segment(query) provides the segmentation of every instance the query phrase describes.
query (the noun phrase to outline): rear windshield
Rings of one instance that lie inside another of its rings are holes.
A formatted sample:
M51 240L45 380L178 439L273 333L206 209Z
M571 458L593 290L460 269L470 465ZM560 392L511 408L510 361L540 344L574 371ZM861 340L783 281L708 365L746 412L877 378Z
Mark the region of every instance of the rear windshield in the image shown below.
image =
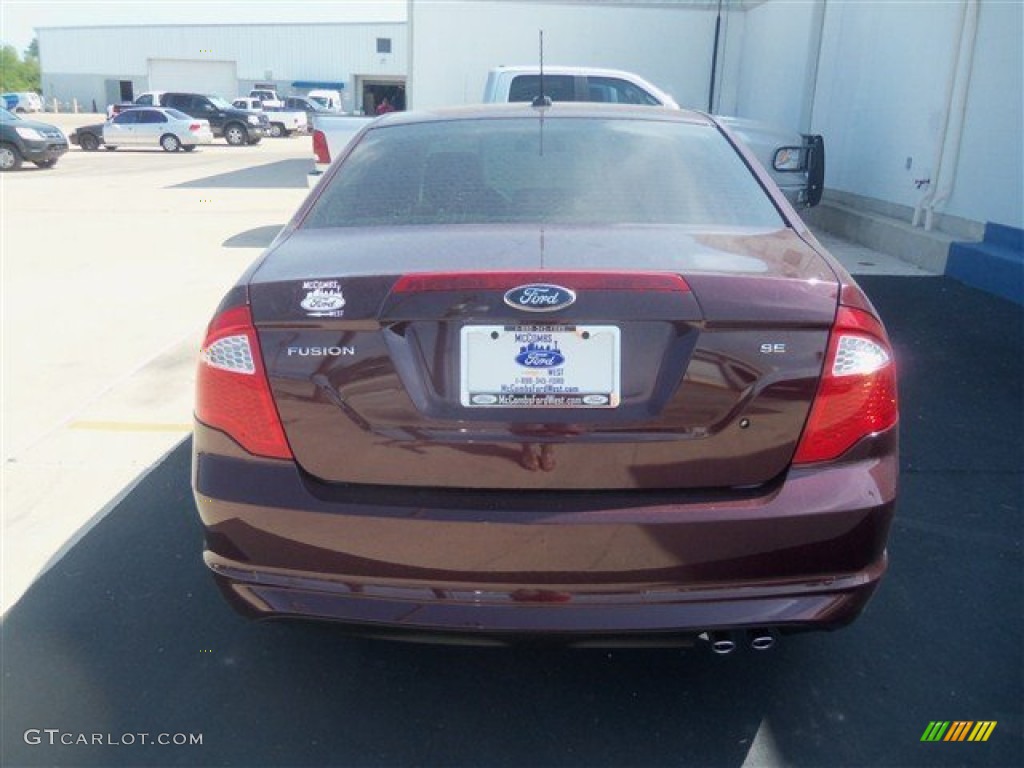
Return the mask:
M314 228L517 222L601 225L630 224L663 224L708 227L779 228L784 224L774 205L734 149L713 126L667 121L573 117L556 119L518 118L467 120L386 126L369 130L325 188L302 226Z

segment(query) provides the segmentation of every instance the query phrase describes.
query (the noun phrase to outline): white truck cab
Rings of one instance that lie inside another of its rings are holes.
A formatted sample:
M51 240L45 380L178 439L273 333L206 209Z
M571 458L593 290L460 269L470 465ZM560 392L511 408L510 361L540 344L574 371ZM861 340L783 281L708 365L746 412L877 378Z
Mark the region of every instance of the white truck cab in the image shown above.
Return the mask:
M257 88L249 91L249 97L257 99L260 101L264 109L277 109L284 107L284 102L280 98L275 90L262 88Z

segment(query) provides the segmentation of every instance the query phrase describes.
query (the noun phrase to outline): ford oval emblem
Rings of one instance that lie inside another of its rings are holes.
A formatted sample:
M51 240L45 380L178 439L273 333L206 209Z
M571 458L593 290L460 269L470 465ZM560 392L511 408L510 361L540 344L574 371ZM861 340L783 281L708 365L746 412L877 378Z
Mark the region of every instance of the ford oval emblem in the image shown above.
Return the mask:
M567 288L552 284L529 284L515 287L509 290L504 294L504 300L506 304L517 309L533 312L549 312L559 310L569 306L577 300L575 292Z
M529 368L555 368L564 364L565 358L561 351L556 348L550 349L545 349L533 348L531 344L530 348L525 346L515 358L516 362L520 365Z

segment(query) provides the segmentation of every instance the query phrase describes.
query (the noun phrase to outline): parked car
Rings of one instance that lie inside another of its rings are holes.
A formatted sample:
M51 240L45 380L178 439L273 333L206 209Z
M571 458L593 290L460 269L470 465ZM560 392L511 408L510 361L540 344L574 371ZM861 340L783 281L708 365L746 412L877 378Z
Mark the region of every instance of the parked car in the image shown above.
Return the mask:
M69 148L67 138L58 127L40 122L27 120L5 109L0 109L0 171L18 170L26 160L41 168L52 168L57 161Z
M249 144L257 144L269 131L270 124L265 115L247 112L233 106L220 96L192 93L155 91L141 94L135 101L135 105L156 105L173 108L193 117L207 121L215 137L224 137L229 144L237 146Z
M886 543L896 500L898 411L892 347L872 304L841 265L819 244L746 147L712 117L679 109L557 102L551 107L511 104L386 115L366 124L274 241L221 302L202 344L198 373L192 481L205 536L205 560L230 603L249 616L325 618L374 635L453 636L485 643L540 637L570 643L690 643L705 637L718 652L731 651L743 636L758 650L772 646L778 633L839 627L860 614L887 568Z
M39 94L32 92L11 92L13 93L3 93L4 107L10 111L16 113L28 113L41 112L45 109L42 99Z
M212 143L213 135L208 121L194 118L173 108L136 107L129 110L125 110L103 124L84 126L76 130L70 138L72 143L77 144L84 150L93 151L102 146L109 151L121 146L161 147L164 151L175 152L179 150L192 151L199 145Z
M819 135L802 134L792 129L767 124L761 121L729 116L716 116L719 122L735 132L749 147L793 205L797 207L813 207L819 203L824 189L825 152L824 139ZM543 94L555 101L599 102L680 107L672 97L648 81L633 73L620 70L584 67L545 67ZM488 74L483 97L484 102L531 102L542 92L539 66L505 66L492 69Z
M294 133L308 133L308 124L305 111L299 110L289 110L282 108L268 108L258 99L254 97L238 97L232 101L232 106L251 112L265 115L269 123L269 135L274 138L288 137Z

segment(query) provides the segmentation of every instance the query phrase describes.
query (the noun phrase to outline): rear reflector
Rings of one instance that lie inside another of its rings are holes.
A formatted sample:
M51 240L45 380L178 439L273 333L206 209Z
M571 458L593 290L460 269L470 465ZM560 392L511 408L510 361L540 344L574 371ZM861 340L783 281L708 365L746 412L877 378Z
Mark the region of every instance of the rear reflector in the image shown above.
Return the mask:
M313 131L312 138L313 150L316 162L322 164L330 164L331 159L329 150L325 135L322 130L317 129Z
M794 459L795 464L829 461L839 457L863 437L891 428L898 420L897 383L891 349L883 327L872 315L862 310L840 306L833 329L819 388Z
M393 287L393 293L480 290L507 290L524 284L555 283L573 290L630 291L641 292L687 292L691 289L681 275L658 272L568 271L549 272L545 271L522 271L508 272L497 271L493 272L467 272L415 273L402 276Z
M291 459L292 455L277 412L262 363L256 332L247 306L237 306L224 311L212 321L201 350L197 379L196 418L203 423L226 433L252 454L272 458Z

